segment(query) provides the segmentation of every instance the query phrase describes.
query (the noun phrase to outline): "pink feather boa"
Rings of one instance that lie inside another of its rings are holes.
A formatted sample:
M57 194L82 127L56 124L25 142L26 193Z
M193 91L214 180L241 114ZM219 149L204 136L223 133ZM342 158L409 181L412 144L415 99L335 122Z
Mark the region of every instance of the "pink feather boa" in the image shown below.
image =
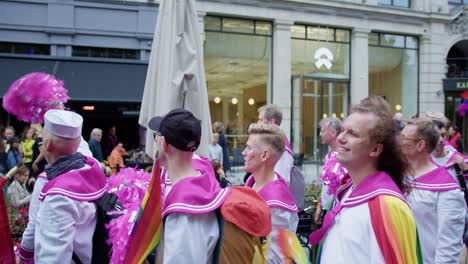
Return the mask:
M347 173L345 168L338 162L336 158L336 154L332 152L329 152L326 157L325 163L322 168L322 174L320 178L324 184L328 186L328 194L333 195L337 192L336 191L341 184L341 182L345 174Z
M67 89L63 87L63 82L48 74L39 72L34 72L23 76L15 81L9 88L3 98L3 108L9 113L14 115L21 120L30 123L42 123L45 112L51 109L56 109L57 105L65 103L69 99Z
M112 244L112 250L110 263L123 263L127 249L129 238L146 192L151 178L151 174L146 173L142 170L138 170L133 168L124 168L117 174L113 174L109 179L107 192L116 194L118 196L118 200L122 205L124 213L119 217L110 221L106 227L109 233L109 238L107 241L108 244Z

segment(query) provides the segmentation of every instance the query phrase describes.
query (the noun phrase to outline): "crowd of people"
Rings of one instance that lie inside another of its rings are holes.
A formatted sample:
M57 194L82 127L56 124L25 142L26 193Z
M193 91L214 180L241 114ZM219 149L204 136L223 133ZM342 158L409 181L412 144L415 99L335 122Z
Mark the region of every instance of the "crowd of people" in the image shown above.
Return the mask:
M350 115L343 121L328 117L320 122L322 142L330 147L320 176L323 183L320 201L313 220L320 226L310 234L309 243L319 244L315 262L321 263L457 263L462 257L467 211L466 180L468 165L459 149L460 137L442 113L429 112L422 118L394 119L388 103L381 97L367 97L351 108ZM149 263L306 263L301 254L291 250L299 220L297 199L291 189L294 161L290 143L281 128L282 114L279 106L267 105L259 109L258 122L249 126L246 146L242 153L246 175L246 186L230 186L223 173L227 168L223 127L218 121L213 124L214 138L210 144L208 158L196 153L201 141L201 122L187 109L175 109L163 116L153 117L148 124L149 131L153 132L155 169L150 185L155 181L160 189L162 226L159 246L151 252L156 254L156 259L142 258ZM14 257L1 256L6 263L97 263L96 232L101 231L100 204L112 192L105 189L108 180L100 164L105 157L118 168L123 166L122 155L125 151L117 139L114 126L107 139L113 148L101 148L102 129L92 129L89 142L84 141L82 135L83 118L78 114L64 109L63 105L52 103L44 112L43 127L39 133L36 127L25 130L22 140L16 139L14 130L7 128L0 149L4 148L4 174L13 179L6 192L13 207L29 206L29 220ZM42 158L46 164L41 172L38 164ZM35 178L32 194L27 184ZM125 214L125 204L120 204L121 214ZM133 188L123 183L120 188Z

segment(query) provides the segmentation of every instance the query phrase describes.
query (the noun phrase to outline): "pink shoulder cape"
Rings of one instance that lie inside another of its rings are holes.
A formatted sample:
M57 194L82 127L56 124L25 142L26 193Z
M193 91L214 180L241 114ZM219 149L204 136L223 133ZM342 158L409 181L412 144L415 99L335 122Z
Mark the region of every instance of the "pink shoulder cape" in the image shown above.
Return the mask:
M263 187L258 193L265 201L271 208L280 208L289 211L293 212L297 212L296 204L287 184L281 176L277 174L277 179L270 182ZM252 188L255 183L255 179L253 175L251 175L246 182L245 186Z
M459 185L454 179L447 171L445 167L437 167L437 168L427 173L412 180L405 178L405 182L412 188L416 189L434 191L445 191L457 189L460 189Z
M104 194L106 187L107 179L99 165L93 158L87 157L85 162L87 166L80 169L71 171L58 176L45 184L38 199L42 201L48 195L62 195L78 201L92 201L98 199Z
M330 227L333 222L336 215L344 208L357 206L367 202L372 199L381 195L389 195L398 198L407 204L406 198L404 196L401 191L389 175L384 172L380 171L366 177L351 193L346 201L340 201L340 199L352 185L352 181L347 181L347 183L339 188L335 197L335 207L329 212L326 215L323 222L322 228L312 233L309 238L312 244L318 244ZM345 176L346 179L349 176Z
M231 192L230 187L222 189L216 179L210 175L202 172L202 175L184 178L171 187L172 189L167 196L163 204L163 211L162 213L163 217L171 213L177 212L191 214L202 214L214 211L221 206Z
M201 155L194 153L192 159L192 164L193 168L195 171L199 171L200 173L216 179L213 168L209 159ZM167 170L164 168L162 168L161 175L161 194L163 198L163 200L165 199L165 195L169 192L172 187L172 185L170 179L167 174Z
M286 137L284 141L285 147L285 151L287 151L292 157L293 155L293 153L292 148L288 139Z

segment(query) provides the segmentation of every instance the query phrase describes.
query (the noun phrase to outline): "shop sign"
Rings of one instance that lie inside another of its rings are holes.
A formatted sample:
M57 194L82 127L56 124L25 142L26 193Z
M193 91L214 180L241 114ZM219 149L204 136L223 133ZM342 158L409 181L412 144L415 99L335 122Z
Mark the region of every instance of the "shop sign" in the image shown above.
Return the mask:
M322 47L322 48L317 49L315 53L314 52L315 65L317 68L318 69L322 68L323 66L327 68L329 71L333 66L333 64L332 63L334 59L334 56L330 49Z
M444 79L444 90L447 91L461 91L468 90L468 78L450 78L448 79Z

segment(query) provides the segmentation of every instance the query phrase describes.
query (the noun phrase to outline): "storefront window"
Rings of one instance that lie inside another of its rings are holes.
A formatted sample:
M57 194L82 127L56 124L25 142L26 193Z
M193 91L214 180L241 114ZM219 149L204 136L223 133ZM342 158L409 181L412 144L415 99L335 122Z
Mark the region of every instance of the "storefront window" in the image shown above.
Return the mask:
M320 120L327 117L335 117L341 119L346 116L349 99L350 50L350 30L338 29L318 26L295 25L291 27L292 47L292 120L291 140L294 153L303 153L306 161L320 161L327 152L327 147L320 142L319 133L320 129L319 124Z
M419 59L418 46L418 38L411 36L397 35L393 34L371 33L369 44L369 95L379 95L384 97L390 104L395 112L402 112L405 117L408 118L415 116L418 110L418 63Z
M233 18L206 16L205 22L204 60L209 101L212 122L220 121L224 124L226 137L232 160L237 160L240 150L244 148L247 137L248 126L253 122L257 122L257 109L267 103L267 90L270 84L272 31L272 22Z

